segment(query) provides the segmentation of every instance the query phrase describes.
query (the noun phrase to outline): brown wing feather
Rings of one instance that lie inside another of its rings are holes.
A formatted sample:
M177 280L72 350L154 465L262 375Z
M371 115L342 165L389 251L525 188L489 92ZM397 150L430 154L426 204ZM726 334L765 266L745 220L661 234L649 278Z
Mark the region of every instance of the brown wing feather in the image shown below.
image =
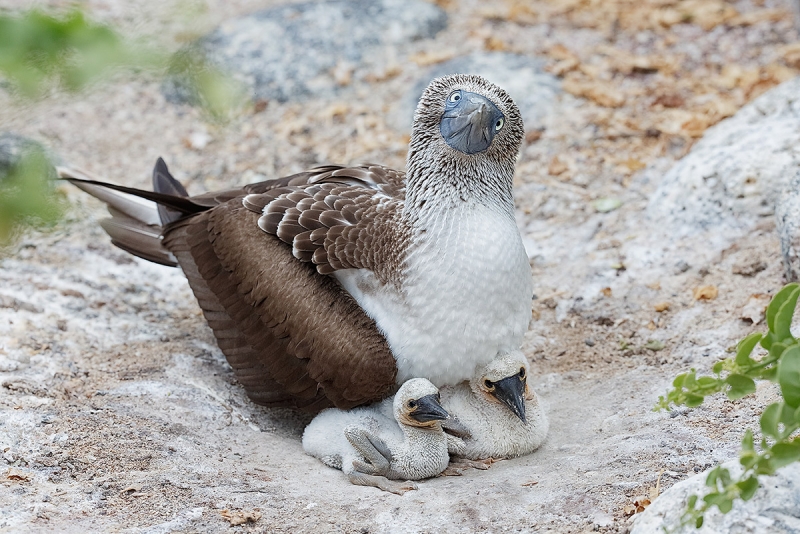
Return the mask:
M174 223L165 230L164 243L186 268L187 276L222 349L251 398L256 402L272 405L288 405L315 411L329 403L345 409L378 400L391 394L395 386L396 365L386 342L374 323L334 280L317 274L311 264L298 262L284 243L262 232L256 225L259 215L247 209L238 197L199 215Z
M355 268L372 270L384 282L391 281L396 273L402 256L405 241L404 229L399 218L404 198L404 174L377 165L365 165L360 167L329 167L303 174L304 185L289 185L290 180L275 188L246 196L243 203L246 208L261 215L257 224L262 230L276 236L292 247L294 257L302 261L314 263L321 274L329 274L336 270ZM301 180L300 175L295 175L293 184Z

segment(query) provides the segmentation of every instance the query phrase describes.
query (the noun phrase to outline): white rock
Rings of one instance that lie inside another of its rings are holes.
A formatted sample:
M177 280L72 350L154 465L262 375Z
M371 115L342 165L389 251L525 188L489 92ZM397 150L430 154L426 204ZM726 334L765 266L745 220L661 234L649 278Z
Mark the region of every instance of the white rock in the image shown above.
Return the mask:
M721 514L716 507L711 511L706 513L703 527L696 530L692 524L676 531L686 506L687 499L692 494L704 495L706 490L705 481L708 475L708 471L698 474L671 487L654 501L643 513L636 518L631 534L648 534L663 532L665 527L669 532L685 534L716 534L720 533L739 534L794 534L800 531L800 463L795 463L781 469L773 476L759 478L760 486L753 498L746 502L739 500L734 502L733 509L727 514ZM738 476L742 470L737 459L722 464L731 471L732 476Z
M798 171L790 181L777 203L776 208L777 229L779 234L786 278L791 281L800 280L800 171Z
M734 116L710 128L689 154L669 170L648 203L647 212L650 219L659 223L676 240L693 235L700 231L711 230L729 238L749 229L760 217L773 215L778 198L796 172L800 159L800 78L795 78L771 90L743 108Z

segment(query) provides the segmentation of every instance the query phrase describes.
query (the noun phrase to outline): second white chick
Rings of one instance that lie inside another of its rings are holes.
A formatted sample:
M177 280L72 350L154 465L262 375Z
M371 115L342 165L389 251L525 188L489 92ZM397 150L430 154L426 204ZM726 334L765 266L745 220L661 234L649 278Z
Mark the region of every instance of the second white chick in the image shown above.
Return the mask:
M454 440L443 432L441 422L449 417L447 411L442 408L438 389L426 379L416 378L405 382L393 398L378 404L346 411L333 408L324 410L314 418L305 430L302 441L304 450L327 465L342 470L353 484L377 487L385 491L399 494L418 488L412 481L436 476L447 467L449 461L448 444ZM385 416L390 401L394 418Z
M464 447L456 452L456 456L474 460L513 458L531 453L539 447L545 439L549 428L548 419L536 395L527 383L528 366L527 359L521 351L515 351L496 358L484 367L478 369L473 378L467 383L441 388L442 406L465 427L469 435L463 437Z

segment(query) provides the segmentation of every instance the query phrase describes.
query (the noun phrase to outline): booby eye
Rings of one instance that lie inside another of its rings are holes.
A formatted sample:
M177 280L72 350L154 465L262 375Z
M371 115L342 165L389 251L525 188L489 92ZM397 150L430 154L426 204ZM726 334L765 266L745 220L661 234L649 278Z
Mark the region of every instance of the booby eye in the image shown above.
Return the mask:
M460 90L454 92L449 96L448 101L451 103L456 103L461 100L462 96Z
M498 119L495 124L495 130L496 132L501 130L503 128L504 124L504 117L503 119L502 117Z
M524 368L521 368L518 374L519 378L522 380L524 380L526 376L526 373Z
M490 391L494 389L494 383L491 381L487 379L485 380L484 381L484 385L488 391L489 389Z
M408 408L413 409L417 407L417 402L414 400L409 400L407 403Z

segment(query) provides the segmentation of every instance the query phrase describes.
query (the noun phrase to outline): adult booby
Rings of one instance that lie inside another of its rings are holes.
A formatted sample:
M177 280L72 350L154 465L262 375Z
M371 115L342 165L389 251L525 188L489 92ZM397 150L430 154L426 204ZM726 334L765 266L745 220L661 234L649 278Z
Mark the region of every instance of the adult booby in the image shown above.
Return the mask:
M519 351L501 355L479 370L469 382L441 389L442 406L465 427L469 435L463 437L464 447L456 455L472 460L512 458L531 453L541 445L546 437L549 427L547 416L537 396L527 383L528 363L524 355Z
M342 470L353 484L378 487L383 490L400 494L418 487L412 481L436 476L449 466L449 445L453 438L442 431L441 421L448 418L448 413L440 406L438 389L426 379L417 378L406 381L400 388L391 403L392 418L386 417L380 404L345 411L334 408L324 410L314 418L304 431L302 442L304 450L330 467Z
M438 386L461 383L498 354L519 348L529 321L532 284L530 267L515 222L511 180L524 131L519 111L506 92L478 76L456 75L436 79L426 88L415 111L406 174L377 165L319 167L310 171L233 190L190 197L159 159L154 171L154 193L90 180L74 170L61 169L61 175L108 204L113 218L103 223L114 244L147 260L181 266L226 357L253 401L267 405L287 405L314 411L329 405L348 408L385 398L410 377L425 377Z

